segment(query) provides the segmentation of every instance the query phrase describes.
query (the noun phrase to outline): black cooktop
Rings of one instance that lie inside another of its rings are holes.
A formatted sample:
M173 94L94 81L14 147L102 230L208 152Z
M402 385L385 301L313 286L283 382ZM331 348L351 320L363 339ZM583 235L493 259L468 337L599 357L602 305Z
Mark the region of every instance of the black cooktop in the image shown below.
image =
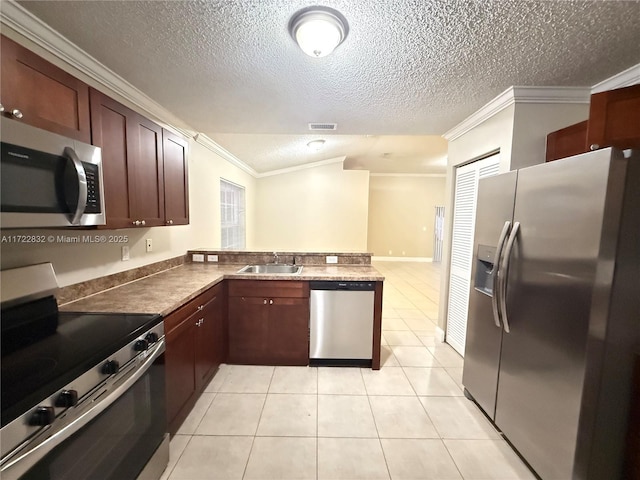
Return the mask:
M162 319L161 315L143 314L59 312L54 321L53 331L17 348L6 348L4 337L1 364L1 424L4 426L111 355L147 330L158 324ZM5 333L3 324L3 337Z

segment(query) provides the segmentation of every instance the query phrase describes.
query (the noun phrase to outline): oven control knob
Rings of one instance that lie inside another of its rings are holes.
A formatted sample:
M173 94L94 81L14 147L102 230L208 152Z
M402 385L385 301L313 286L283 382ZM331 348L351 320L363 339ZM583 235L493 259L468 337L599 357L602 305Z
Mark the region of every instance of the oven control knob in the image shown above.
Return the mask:
M49 425L53 423L55 419L55 412L53 407L45 406L37 407L30 419L29 424L33 426L44 426Z
M145 336L145 340L150 344L156 343L157 342L159 338L158 334L154 332L150 332Z
M55 406L61 408L69 408L77 405L78 401L78 392L75 390L63 390L56 399Z
M102 372L103 374L110 375L118 373L119 369L120 366L118 361L114 360L110 360L104 363L102 367Z
M137 351L144 351L148 349L149 348L149 344L148 340L144 339L140 339L142 340L137 340L134 345L134 350Z

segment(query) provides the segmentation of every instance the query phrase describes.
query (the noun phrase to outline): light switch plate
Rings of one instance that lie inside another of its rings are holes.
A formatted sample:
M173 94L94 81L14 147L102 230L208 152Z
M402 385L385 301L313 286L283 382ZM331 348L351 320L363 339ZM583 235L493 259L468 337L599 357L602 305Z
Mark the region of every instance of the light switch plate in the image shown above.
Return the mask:
M195 262L204 262L204 254L192 254L192 261Z
M130 260L130 257L129 246L122 246L121 249L121 259L122 261L126 261Z
M152 239L148 238L150 239L146 239L146 252L152 252L153 248L152 241Z
M329 264L337 264L338 262L338 256L326 256L326 263Z
M207 261L210 262L218 262L218 255L209 254L211 255L207 255Z

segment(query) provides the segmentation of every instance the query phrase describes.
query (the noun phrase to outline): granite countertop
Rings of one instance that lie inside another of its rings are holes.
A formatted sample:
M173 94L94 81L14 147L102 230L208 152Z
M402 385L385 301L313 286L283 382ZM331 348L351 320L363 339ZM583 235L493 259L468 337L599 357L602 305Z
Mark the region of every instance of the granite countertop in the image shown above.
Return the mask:
M211 287L225 279L264 280L335 280L358 281L383 281L384 277L374 268L369 265L305 265L300 275L246 274L237 274L238 270L244 266L236 264L188 263L63 305L59 309L65 311L132 313L157 313L166 316Z

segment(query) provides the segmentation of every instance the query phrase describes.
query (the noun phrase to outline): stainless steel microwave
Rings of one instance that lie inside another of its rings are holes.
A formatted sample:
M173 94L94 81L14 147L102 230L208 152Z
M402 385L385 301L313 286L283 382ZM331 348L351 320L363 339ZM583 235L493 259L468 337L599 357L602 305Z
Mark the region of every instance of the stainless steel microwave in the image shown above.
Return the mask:
M0 131L1 151L0 188L0 228L67 227L105 225L105 213L101 149L96 147L12 120L2 118Z

